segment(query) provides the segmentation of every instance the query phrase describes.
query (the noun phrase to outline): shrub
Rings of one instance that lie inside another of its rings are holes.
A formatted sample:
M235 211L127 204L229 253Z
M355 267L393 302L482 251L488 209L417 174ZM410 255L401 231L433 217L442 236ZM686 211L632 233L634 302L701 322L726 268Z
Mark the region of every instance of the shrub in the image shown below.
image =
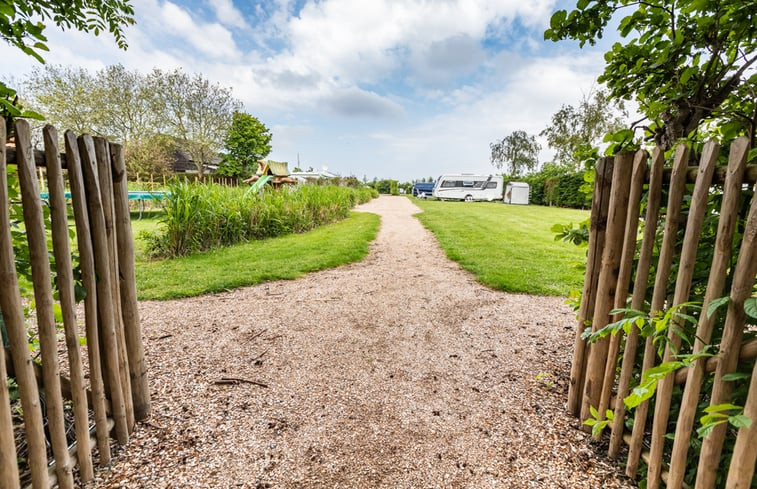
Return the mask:
M301 233L322 225L345 218L356 204L366 202L375 196L375 191L366 188L360 189L332 186L310 186L286 187L279 190L267 188L262 193L255 193L244 187L229 187L213 184L179 182L171 186L169 195L166 200L165 215L161 230L147 236L148 252L155 257L173 257L256 239L262 239L289 233Z

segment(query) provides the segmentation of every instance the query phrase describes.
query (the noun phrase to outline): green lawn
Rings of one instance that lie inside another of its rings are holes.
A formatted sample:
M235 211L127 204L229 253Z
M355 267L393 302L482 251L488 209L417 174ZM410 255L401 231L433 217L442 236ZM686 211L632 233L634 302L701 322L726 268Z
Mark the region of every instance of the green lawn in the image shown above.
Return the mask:
M476 275L479 281L496 289L512 292L548 295L567 295L569 290L582 287L586 248L554 240L555 233L549 229L556 223L577 223L589 218L589 211L536 206L507 205L499 203L475 203L411 200L424 211L417 216L424 225L435 234L448 257L460 263L462 267Z
M352 212L348 219L301 234L294 234L232 246L186 257L156 261L149 261L144 255L145 244L139 237L139 231L154 229L159 225L157 218L132 220L135 233L137 287L139 299L166 299L195 296L256 284L271 280L298 278L306 273L360 260L367 255L369 244L377 236L380 220L376 214Z

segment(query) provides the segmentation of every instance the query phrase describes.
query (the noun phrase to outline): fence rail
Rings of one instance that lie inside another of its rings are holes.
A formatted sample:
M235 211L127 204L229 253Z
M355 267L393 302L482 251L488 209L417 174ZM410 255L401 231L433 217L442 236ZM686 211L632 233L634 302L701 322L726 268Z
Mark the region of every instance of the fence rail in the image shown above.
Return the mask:
M134 270L134 254L123 153L119 145L85 135L77 137L69 130L64 134L65 154L59 152L57 130L51 126L44 127L44 152L32 151L29 124L21 119L15 123L15 146L6 147L6 122L0 121L0 307L9 345L0 349L0 459L3 469L0 473L0 487L16 488L29 483L37 489L57 484L62 488L74 487L74 465L78 464L81 482L93 480L93 449L96 444L99 466L109 465L111 455L109 435L113 429L118 444L126 444L135 422L149 416L150 401L137 306ZM8 176L8 164L16 164L21 195L23 218L31 265L36 325L41 350L35 359L30 352L27 321L18 281L11 230L9 203ZM37 182L35 166L45 166L48 181L52 250L55 261L55 280L67 354L68 377L63 375L58 350L56 308L51 275L45 214ZM81 283L85 291L84 316L87 359L83 358L75 305L75 270L72 257L62 161L68 178L75 224ZM8 379L16 383L21 411L27 449L28 470L19 471ZM75 444L67 440L68 418L73 418ZM52 461L55 469L47 469Z
M607 416L610 429L609 458L619 457L624 440L628 448L625 462L627 475L635 479L641 458L646 462L647 488L683 488L686 471L696 467L696 489L714 488L722 455L730 455L730 466L722 486L731 489L752 487L757 451L757 365L757 339L745 340L745 334L754 335L746 321L745 302L751 298L757 272L757 198L753 197L757 165L747 165L749 138L739 138L729 147L727 167L716 167L721 147L713 141L705 144L698 167L689 167L689 147L677 146L672 168L664 168L664 154L658 147L650 154L643 150L598 161L591 220L587 269L579 313L567 409L583 421L593 417L599 422ZM702 438L698 461L692 462L697 415L722 409L731 401L739 362L746 362L752 380L741 380L748 390L738 431L721 422ZM608 336L596 333L623 316L610 311L628 307L646 312L652 317L667 311L677 312L667 328L654 332L635 326ZM624 401L656 366L658 374L655 395L630 411ZM693 345L682 344L685 313L694 314L688 304L695 284L704 299L695 325L689 326ZM707 315L710 304L727 294L728 308L716 329L717 314ZM714 217L718 218L714 243L701 244L704 223ZM722 185L719 210L712 211L711 194L715 184ZM707 256L705 280L693 278L702 271L701 257ZM643 233L639 241L640 210L644 210ZM585 329L596 334L593 343L586 339ZM687 364L675 363L684 353L689 355ZM676 384L683 384L682 393L673 395ZM722 453L730 436L730 453ZM672 443L668 441L670 429L676 431ZM633 423L630 434L626 429L626 423ZM653 288L648 288L654 270Z

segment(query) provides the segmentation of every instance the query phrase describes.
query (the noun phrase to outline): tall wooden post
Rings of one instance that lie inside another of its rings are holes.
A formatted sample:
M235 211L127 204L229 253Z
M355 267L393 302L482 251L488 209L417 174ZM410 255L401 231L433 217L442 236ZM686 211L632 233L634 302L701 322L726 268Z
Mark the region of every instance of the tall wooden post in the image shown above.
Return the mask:
M20 297L18 291L14 257L12 251L8 205L6 154L6 126L4 118L0 118L0 288L3 292L0 296L0 308L10 341L18 347L18 331L23 332L23 321ZM0 464L3 468L0 472L0 487L15 489L19 487L19 478L10 405L5 358L5 348L0 348ZM21 392L21 401L25 414L28 405L30 418L41 427L41 415L38 396L28 348L24 340L18 354L14 360L18 384L33 382L33 395ZM34 466L30 464L36 481L41 477L40 468L44 469L44 460L40 460L40 446L44 454L44 440L41 435L29 441L30 455L34 456ZM10 330L14 330L12 339Z
M115 317L111 298L112 294L109 248L105 226L105 216L100 194L94 144L91 136L85 135L78 139L92 229L95 269L98 279L96 284L98 312L106 369L111 398L111 410L116 430L116 438L120 444L127 444L129 437L129 430L123 393L119 371L118 343L116 333Z
M604 245L611 184L614 164L612 157L598 159L595 172L595 181L590 220L589 245L587 253L587 261L585 278L574 343L574 354L571 369L567 410L576 417L580 414L584 383L588 344L581 336L593 314L602 253Z
M615 157L615 161L610 198L605 245L603 252L592 324L592 331L596 332L608 324L615 294L625 230L631 172L633 160L633 153L621 153ZM581 412L581 421L590 417L590 408L599 405L605 367L609 345L609 338L602 338L592 344L586 369L586 377Z
M77 233L77 240L82 280L87 295L84 300L85 324L88 343L87 347L90 370L90 382L92 393L92 406L94 413L99 460L100 465L110 464L111 456L104 384L97 315L97 291L93 249L80 156L76 136L69 130L64 133L67 162L67 168Z
M88 407L77 329L75 310L74 278L68 232L68 219L63 179L58 147L58 134L53 126L47 125L44 129L45 153L50 199L53 248L55 259L57 288L59 293L68 357L77 446L77 455L82 481L87 482L94 478L90 443Z
M121 301L124 329L130 374L135 420L145 420L150 414L150 396L149 389L137 300L135 268L135 256L128 200L128 190L123 149L121 145L111 144L112 172L116 230L118 255Z
M72 466L67 446L65 431L59 367L57 355L57 333L54 316L50 266L44 220L39 193L34 156L32 152L30 128L28 122L19 119L16 123L17 153L17 164L23 203L23 213L31 264L42 364L46 411L50 438L56 465L57 483L63 488L73 488Z

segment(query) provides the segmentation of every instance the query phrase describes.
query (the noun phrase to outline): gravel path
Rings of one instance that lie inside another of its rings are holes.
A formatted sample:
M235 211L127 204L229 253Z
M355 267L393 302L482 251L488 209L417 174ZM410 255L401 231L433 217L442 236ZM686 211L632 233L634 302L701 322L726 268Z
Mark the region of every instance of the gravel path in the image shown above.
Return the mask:
M632 487L604 457L564 411L575 315L558 298L506 294L488 289L445 257L431 234L411 215L420 210L404 197L381 197L358 209L381 215L382 227L366 261L313 274L299 280L276 282L215 295L177 301L140 304L153 400L153 418L139 426L126 451L120 453L112 470L100 473L96 487L456 487L553 488ZM221 378L236 378L265 383L218 384Z

